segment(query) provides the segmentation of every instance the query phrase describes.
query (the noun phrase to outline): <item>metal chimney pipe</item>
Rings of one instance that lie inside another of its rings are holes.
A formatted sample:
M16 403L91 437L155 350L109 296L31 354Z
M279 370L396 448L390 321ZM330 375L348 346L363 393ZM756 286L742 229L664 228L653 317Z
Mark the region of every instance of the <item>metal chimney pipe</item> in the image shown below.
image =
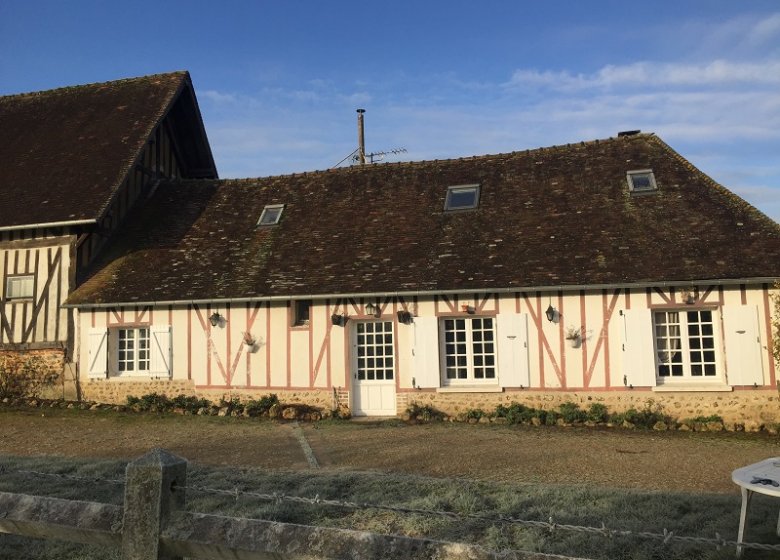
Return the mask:
M365 138L364 135L364 117L365 109L357 109L358 117L358 159L360 164L363 165L366 163Z

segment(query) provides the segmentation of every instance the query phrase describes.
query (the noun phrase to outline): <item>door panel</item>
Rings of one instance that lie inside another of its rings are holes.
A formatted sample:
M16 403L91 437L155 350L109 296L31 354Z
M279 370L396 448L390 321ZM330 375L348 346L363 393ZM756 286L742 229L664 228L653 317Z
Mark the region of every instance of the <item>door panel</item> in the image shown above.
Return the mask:
M389 321L362 321L356 323L352 333L352 349L353 415L396 415L395 388L395 367L393 322Z

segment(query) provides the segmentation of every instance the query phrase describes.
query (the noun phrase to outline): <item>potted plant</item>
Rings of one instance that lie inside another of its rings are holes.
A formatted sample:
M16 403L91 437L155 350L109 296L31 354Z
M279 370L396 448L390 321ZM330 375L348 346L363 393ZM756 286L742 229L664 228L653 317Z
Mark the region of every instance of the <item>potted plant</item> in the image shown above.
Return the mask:
M249 349L254 348L254 347L257 342L256 338L248 332L244 332L243 335L243 342Z
M569 340L572 347L576 348L580 346L582 338L582 327L568 327L565 336L566 340Z

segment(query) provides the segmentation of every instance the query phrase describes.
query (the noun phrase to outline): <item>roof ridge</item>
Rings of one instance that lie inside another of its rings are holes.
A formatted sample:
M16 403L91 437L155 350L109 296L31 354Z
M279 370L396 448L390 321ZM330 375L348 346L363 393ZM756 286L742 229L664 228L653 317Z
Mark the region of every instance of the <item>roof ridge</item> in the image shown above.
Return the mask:
M580 146L597 145L605 142L630 141L638 137L655 137L655 133L647 132L625 137L612 137L547 146L496 153L454 157L442 159L429 159L409 161L387 162L382 162L324 169L318 169L305 171L253 177L227 178L220 178L215 181L226 183L231 182L243 182L289 178L298 176L321 175L332 173L354 173L370 169L384 168L394 166L414 167L434 163L447 163L482 159L486 160L512 157L520 155L531 155L549 150L555 150ZM209 181L214 181L214 179L205 179Z
M118 84L122 84L163 77L168 77L178 75L185 77L189 76L188 70L178 70L176 71L166 72L140 76L123 78L111 80L64 86L50 89L15 93L4 95L0 95L0 100L14 98L34 97L46 95L63 93L85 88Z

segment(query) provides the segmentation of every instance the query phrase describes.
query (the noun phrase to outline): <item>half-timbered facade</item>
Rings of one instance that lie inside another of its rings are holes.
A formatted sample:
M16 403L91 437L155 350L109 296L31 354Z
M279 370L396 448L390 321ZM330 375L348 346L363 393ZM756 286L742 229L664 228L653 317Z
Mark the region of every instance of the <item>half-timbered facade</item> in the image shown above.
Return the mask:
M428 403L448 412L518 401L545 407L567 401L601 401L618 408L644 407L650 399L679 416L719 413L727 418L777 421L776 366L772 358L770 287L780 275L780 226L707 177L652 134L629 134L606 140L507 154L453 160L366 166L262 179L164 182L128 219L120 234L67 304L80 312L80 372L86 393L108 401L152 391L193 392L212 395L274 393L324 406L347 402L355 414L392 415L412 402Z
M0 194L4 200L0 208L0 351L50 350L61 353L67 360L74 356L75 330L74 311L61 307L92 261L111 238L138 200L150 194L162 178L216 178L216 172L188 73L182 72L132 79L0 97Z

